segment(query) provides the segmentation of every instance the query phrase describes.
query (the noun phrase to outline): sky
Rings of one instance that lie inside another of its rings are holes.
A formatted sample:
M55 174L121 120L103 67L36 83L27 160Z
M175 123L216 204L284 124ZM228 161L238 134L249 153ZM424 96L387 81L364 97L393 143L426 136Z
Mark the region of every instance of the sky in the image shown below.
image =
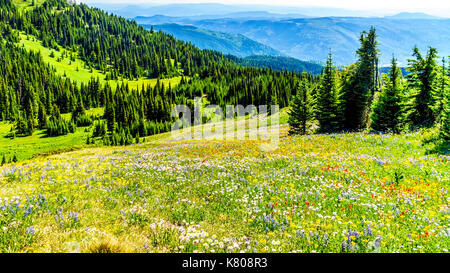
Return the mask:
M218 3L234 5L245 5L249 4L262 5L291 6L303 7L301 6L340 8L354 10L369 11L387 13L387 14L391 13L407 11L408 12L423 12L439 16L450 17L450 1L446 0L378 0L374 1L358 0L82 0L80 1L89 4L95 3L122 4L152 4L161 5L173 3Z

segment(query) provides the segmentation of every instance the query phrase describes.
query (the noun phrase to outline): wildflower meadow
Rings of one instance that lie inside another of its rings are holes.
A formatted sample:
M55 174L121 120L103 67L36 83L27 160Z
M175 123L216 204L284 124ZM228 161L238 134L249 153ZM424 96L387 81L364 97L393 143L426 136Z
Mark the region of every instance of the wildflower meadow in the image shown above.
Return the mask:
M282 134L278 149L271 151L261 150L259 140L216 141L212 140L168 141L161 138L142 144L123 147L94 148L4 165L0 170L0 252L195 252L210 253L271 252L344 253L389 252L448 252L450 245L450 229L449 184L450 172L448 155L425 155L420 132L397 135L382 135L362 133L298 136L286 136L287 126L281 126Z

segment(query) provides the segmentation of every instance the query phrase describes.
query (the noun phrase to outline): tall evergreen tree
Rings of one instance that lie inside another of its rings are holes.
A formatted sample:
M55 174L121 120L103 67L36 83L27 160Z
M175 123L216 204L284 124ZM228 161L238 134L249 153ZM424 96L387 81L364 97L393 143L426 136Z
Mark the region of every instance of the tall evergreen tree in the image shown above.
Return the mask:
M409 59L407 70L410 72L407 76L408 84L411 94L410 109L408 113L408 119L412 124L414 126L430 126L434 124L435 118L433 110L434 100L433 94L435 94L436 82L436 71L437 65L436 63L437 49L430 47L425 58L422 57L417 47L413 48L413 55L416 59Z
M440 128L440 135L441 139L442 139L448 143L450 142L450 90L447 89L443 97L443 108L441 121Z
M289 134L301 134L303 135L307 133L310 122L314 119L314 108L315 102L311 94L311 88L307 86L305 82L301 81L298 85L297 91L292 106L292 108L289 114L289 118L288 122L290 127Z
M332 56L330 52L327 61L316 96L317 102L317 119L319 123L319 132L331 132L339 130L339 121L338 119L339 115L338 100L338 92L336 80L336 75L335 70L333 66Z
M104 113L104 117L107 121L107 127L108 131L112 133L115 132L116 117L115 113L114 104L108 99L106 103L105 111Z
M47 113L44 104L41 103L39 107L38 118L38 125L41 130L47 126Z
M80 95L79 98L77 100L77 104L75 108L72 113L72 121L76 123L79 117L85 115L85 109Z
M341 91L342 104L344 123L344 128L351 130L357 130L364 129L368 126L369 117L373 96L378 87L378 71L377 67L378 61L378 53L376 37L377 37L375 28L372 27L369 32L363 31L361 34L360 39L361 47L357 50L358 60L355 66L349 68Z
M438 123L441 121L443 109L444 107L444 99L446 91L449 87L448 78L449 68L448 70L446 64L446 60L444 57L442 60L442 67L438 68L440 69L437 81L437 85L435 89L435 93L433 95L435 103L434 104L432 108L433 109L435 118Z
M399 131L401 122L402 112L402 93L401 70L397 66L396 58L392 58L391 67L388 75L384 77L384 87L378 99L374 105L371 117L371 129L378 131L391 131L395 133Z

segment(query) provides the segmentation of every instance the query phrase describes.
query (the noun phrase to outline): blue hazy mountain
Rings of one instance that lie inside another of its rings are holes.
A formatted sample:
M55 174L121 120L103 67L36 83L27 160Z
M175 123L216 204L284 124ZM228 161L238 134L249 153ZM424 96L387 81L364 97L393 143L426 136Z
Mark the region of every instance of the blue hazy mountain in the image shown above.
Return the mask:
M359 46L359 38L361 31L367 30L372 26L376 26L382 65L389 64L393 53L403 66L411 55L412 49L416 44L423 52L428 46L437 47L440 56L450 56L450 19L407 19L389 18L333 17L285 19L270 19L248 20L228 18L199 20L182 17L171 17L169 22L188 25L219 32L244 35L248 38L275 49L285 55L302 60L323 62L331 49L337 64L347 64L355 61L356 57L354 53ZM138 23L145 21L146 24L152 24L153 17L141 18L136 19ZM163 21L158 17L159 25Z
M281 53L268 46L262 44L254 41L240 34L231 34L213 31L199 28L192 26L186 26L175 24L165 24L163 25L155 25L153 26L156 31L160 30L166 33L168 33L176 37L177 39L189 42L202 49L210 49L222 52L222 53L243 57L254 55L266 55L279 56ZM142 25L149 30L152 27L148 25Z
M263 5L230 5L215 3L196 3L159 5L153 4L124 4L102 3L94 3L89 6L97 7L109 12L128 18L133 18L139 16L146 16L163 15L175 17L212 16L223 18L224 15L231 14L239 15L241 12L243 16L247 12L263 12L288 16L296 18L305 17L343 16L379 16L384 15L377 13L336 8L316 7L299 7L285 6Z
M444 19L444 18L427 14L426 13L416 12L403 12L390 16L385 16L385 18L394 19Z

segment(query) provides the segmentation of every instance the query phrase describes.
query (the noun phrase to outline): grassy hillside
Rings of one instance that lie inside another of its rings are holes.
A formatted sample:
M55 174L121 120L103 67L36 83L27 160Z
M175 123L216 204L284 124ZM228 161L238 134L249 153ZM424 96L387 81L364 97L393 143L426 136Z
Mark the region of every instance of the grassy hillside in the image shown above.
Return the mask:
M32 9L41 5L47 0L34 0L34 7L33 4L32 6L33 0L12 0L13 3L18 7L20 11Z
M0 125L0 161L4 155L8 161L11 161L15 155L18 161L27 160L34 156L56 153L67 151L85 146L86 139L91 132L92 128L79 127L75 133L57 137L46 137L45 130L38 130L30 136L11 138L10 130L14 127L13 123L2 122ZM44 61L54 68L56 74L67 77L73 81L87 84L92 77L99 78L102 84L106 84L105 74L100 71L88 69L83 61L76 57L76 53L67 50L60 47L58 51L44 47L41 42L34 36L20 33L20 38L19 45L24 47L28 51L40 52ZM118 85L124 83L128 84L131 89L141 88L143 84L153 86L157 84L157 79L151 79L143 78L138 80L129 80L109 81L109 84L114 88ZM173 86L177 85L181 81L181 76L167 79L161 79L161 82L167 87L169 83ZM103 109L99 108L86 111L88 115L103 116ZM75 59L71 62L69 55L74 53ZM66 119L70 119L71 114L62 114ZM61 59L63 53L67 54L67 58ZM50 56L54 53L54 57Z
M56 71L56 73L62 76L66 76L72 80L81 83L88 83L92 77L100 79L103 84L107 81L105 79L106 75L102 72L95 69L89 69L86 65L84 61L76 57L77 53L69 51L60 47L59 46L59 51L44 47L41 41L31 35L25 35L24 33L20 33L20 40L19 44L28 50L37 51L41 52L44 61L54 67ZM152 86L156 85L157 79L142 78L138 80L133 80L123 79L116 81L111 80L107 82L114 88L119 84L125 83L128 84L131 89L141 88L142 84L146 85L150 84ZM169 83L173 86L175 86L181 81L181 76L176 77L165 79L161 79L161 81L166 87ZM71 61L69 57L59 60L64 51L67 55L72 54L75 56L75 60ZM53 52L54 57L50 57Z
M74 52L71 52L60 47L58 51L42 46L42 42L35 37L31 35L25 35L24 33L20 33L20 40L19 44L23 46L25 49L30 50L37 52L40 52L45 62L49 63L50 65L54 67L57 73L61 76L65 75L71 79L80 83L88 83L91 77L98 77L102 80L106 79L105 78L105 74L100 71L93 69L92 72L88 69L83 61L76 57L78 55ZM61 60L59 60L64 52L67 54L73 54L76 60L72 61L67 57ZM52 53L56 56L50 57Z
M78 151L0 167L0 203L7 216L0 220L5 232L0 233L0 251L52 252L281 252L448 252L450 245L449 237L448 192L450 185L449 158L441 156L424 156L420 133L401 135L342 134L295 137L282 137L279 149L271 152L262 152L258 141L200 141L163 143L163 137L158 136L160 144L154 143L117 148L100 148ZM7 214L14 208L16 225L10 225L12 214Z

